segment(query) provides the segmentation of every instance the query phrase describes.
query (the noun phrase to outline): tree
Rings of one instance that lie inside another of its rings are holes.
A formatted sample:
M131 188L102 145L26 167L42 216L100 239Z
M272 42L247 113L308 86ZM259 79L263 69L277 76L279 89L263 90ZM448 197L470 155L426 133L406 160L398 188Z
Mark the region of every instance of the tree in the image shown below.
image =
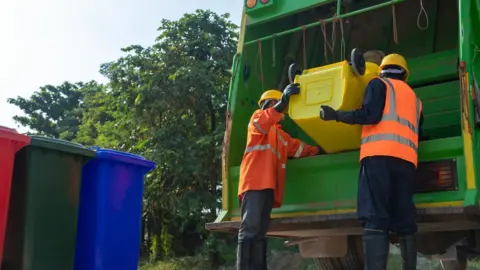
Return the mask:
M8 102L18 107L24 112L25 116L14 116L14 120L21 125L30 129L32 134L40 135L68 140L72 140L76 137L82 118L82 100L87 95L94 95L103 87L94 81L86 83L75 83L65 82L59 86L47 85L43 86L28 99L21 97L13 98L9 98Z
M229 14L218 15L210 11L197 10L194 14L186 14L178 21L163 20L159 28L160 34L153 46L145 48L135 45L122 49L127 55L115 61L102 65L100 72L110 80L109 93L114 103L109 105L115 112L115 123L107 122L103 126L114 127L120 131L129 131L121 136L127 139L117 146L124 151L136 152L158 162L158 169L152 173L145 183L144 209L146 222L153 239L157 239L153 248L158 254L169 255L192 255L203 245L210 234L204 231L204 222L214 220L219 205L221 172L220 160L221 146L224 129L224 123L231 63L236 47L236 26L228 21ZM214 263L220 262L213 246L209 246Z
M82 105L83 116L75 141L85 145L92 145L110 148L116 148L120 149L123 141L128 140L127 132L116 127L115 123L117 118L119 117L119 113L116 110L116 103L114 99L110 94L106 87L103 87L97 91L90 92L84 97Z

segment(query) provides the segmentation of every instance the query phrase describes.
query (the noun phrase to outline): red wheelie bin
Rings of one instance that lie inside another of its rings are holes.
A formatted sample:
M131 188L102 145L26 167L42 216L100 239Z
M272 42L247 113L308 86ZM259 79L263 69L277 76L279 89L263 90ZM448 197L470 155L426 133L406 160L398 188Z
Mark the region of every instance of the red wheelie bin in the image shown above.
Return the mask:
M0 126L0 264L1 266L4 245L5 235L8 213L10 195L15 156L16 152L26 145L30 144L30 137L17 133L16 130Z

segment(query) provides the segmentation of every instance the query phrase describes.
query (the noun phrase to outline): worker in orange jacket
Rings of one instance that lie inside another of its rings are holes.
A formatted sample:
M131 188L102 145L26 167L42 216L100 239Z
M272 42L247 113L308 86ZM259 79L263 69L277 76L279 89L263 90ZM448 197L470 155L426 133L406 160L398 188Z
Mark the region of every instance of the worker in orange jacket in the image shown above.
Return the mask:
M390 54L383 59L379 68L380 77L372 79L367 86L361 109L350 111L337 111L327 106L321 106L321 118L325 120L334 120L348 124L357 124L362 125L360 156L361 165L358 186L357 213L360 221L364 228L364 238L365 270L386 270L387 264L389 242L388 235L390 231L395 233L399 236L403 268L405 270L416 270L416 263L417 255L415 247L415 235L417 231L415 219L416 212L413 200L413 187L416 176L418 145L423 118L422 113L422 103L411 88L406 82L409 72L405 58L397 54Z
M283 200L285 180L285 170L288 157L300 157L316 155L319 151L318 147L310 146L297 139L292 138L283 130L279 122L283 117L283 113L288 105L290 96L299 93L298 84L289 84L283 92L276 90L271 90L264 92L258 103L261 108L254 112L248 125L247 143L240 169L240 177L238 193L241 204L241 220L238 237L237 264L237 270L266 270L266 234L268 230L272 208L280 207Z

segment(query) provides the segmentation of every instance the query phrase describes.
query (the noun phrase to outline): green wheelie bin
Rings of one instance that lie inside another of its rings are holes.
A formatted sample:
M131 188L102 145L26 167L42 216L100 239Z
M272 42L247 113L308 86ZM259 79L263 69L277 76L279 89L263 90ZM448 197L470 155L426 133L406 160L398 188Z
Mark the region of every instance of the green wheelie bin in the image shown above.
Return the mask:
M79 198L81 181L82 168L86 162L95 156L94 152L81 145L61 140L32 136L31 144L18 152L15 159L5 244L3 266L2 270L71 270L74 266Z

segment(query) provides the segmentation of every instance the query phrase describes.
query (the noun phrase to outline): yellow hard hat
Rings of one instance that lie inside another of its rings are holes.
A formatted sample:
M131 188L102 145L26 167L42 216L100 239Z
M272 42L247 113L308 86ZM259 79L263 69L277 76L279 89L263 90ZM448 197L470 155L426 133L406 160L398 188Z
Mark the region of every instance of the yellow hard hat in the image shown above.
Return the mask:
M282 97L282 92L278 90L269 90L264 92L258 102L259 107L261 106L260 104L265 100L271 99L280 100Z
M405 80L407 80L408 76L409 76L409 72L406 60L404 57L398 54L389 54L383 58L378 70L380 74L382 70L383 70L385 66L391 65L395 65L400 67L404 69L406 72Z

